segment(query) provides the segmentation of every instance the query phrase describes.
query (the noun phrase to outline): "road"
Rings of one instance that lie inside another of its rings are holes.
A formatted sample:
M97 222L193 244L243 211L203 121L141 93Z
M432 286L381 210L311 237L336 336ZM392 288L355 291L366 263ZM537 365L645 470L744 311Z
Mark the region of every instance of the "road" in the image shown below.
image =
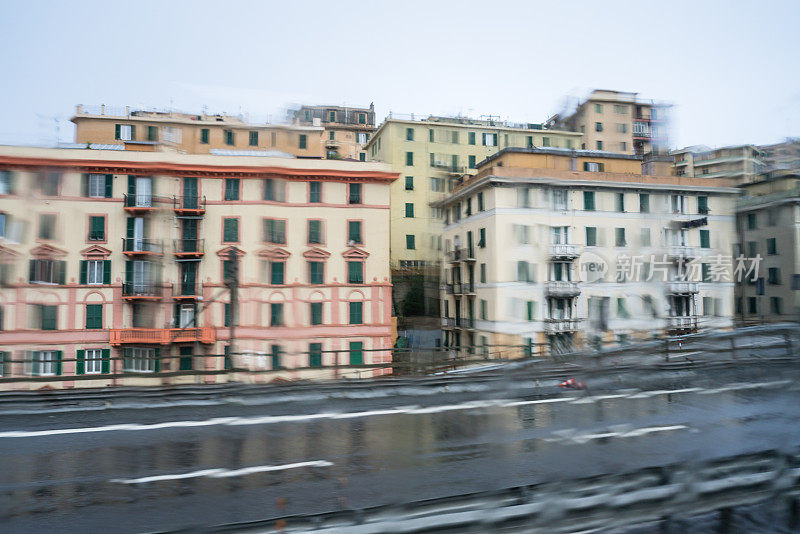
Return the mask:
M390 396L364 390L355 395L321 399L307 398L283 402L267 399L194 406L190 404L104 409L40 410L34 413L0 413L0 513L4 530L16 532L97 532L113 527L115 532L160 531L404 502L624 471L677 462L692 462L770 448L795 450L800 443L800 369L794 362L699 371L666 372L631 388L632 377L617 381L599 378L588 394L558 390L555 381L505 389L477 388L415 396L413 391Z

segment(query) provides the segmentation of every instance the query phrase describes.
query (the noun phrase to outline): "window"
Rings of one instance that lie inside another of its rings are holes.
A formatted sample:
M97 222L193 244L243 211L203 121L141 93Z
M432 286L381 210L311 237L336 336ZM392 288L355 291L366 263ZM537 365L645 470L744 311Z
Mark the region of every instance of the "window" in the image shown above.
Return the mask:
M698 210L698 214L709 214L708 203L708 196L697 196Z
M599 140L597 141L596 142L596 149L599 150L603 150L603 141Z
M595 211L595 192L591 191L583 191L584 203L584 210L589 211Z
M476 143L476 133L474 132L468 132L468 144L471 145L475 145Z
M225 144L231 146L235 145L234 132L231 130L224 130L224 134Z
M264 199L268 201L283 202L286 198L286 183L282 180L268 178L264 180Z
M127 372L151 372L158 371L158 358L157 349L149 348L141 348L136 347L124 349L123 356L123 370Z
M649 213L650 209L650 201L649 203L650 198L649 194L640 193L639 196L639 204L641 213Z
M620 142L620 151L622 152L626 152L627 150L627 143L623 141L624 142Z
M348 244L362 244L361 221L348 221Z
M548 137L543 137L542 140L542 146L545 147L550 147L550 138Z
M482 144L485 146L497 146L498 142L498 134L494 133L482 133Z
M35 259L30 261L29 281L32 283L42 283L65 284L66 261L57 261L46 259Z
M115 124L115 139L120 140L126 141L130 141L135 140L135 125Z
M239 201L239 194L240 180L236 178L226 178L225 181L224 200L229 201Z
M615 228L615 246L622 247L626 246L625 233L625 228Z
M569 190L557 188L552 190L551 198L552 202L551 206L553 210L567 210L568 208Z
M364 277L363 273L364 269L364 263L360 261L348 261L347 264L348 279L348 283L353 284L360 284L364 283Z
M6 171L0 170L0 195L6 195L13 194L12 182L11 171Z
M88 241L105 241L105 216L89 216L89 224Z
M349 302L349 324L363 324L363 302L358 301L356 302Z
M414 139L414 129L412 128L406 128L406 140L411 141L415 140Z
M309 343L309 367L320 367L322 364L322 344L318 342L316 343Z
M249 146L258 146L258 131L250 131L249 134Z
M780 269L775 267L769 267L768 270L768 278L767 283L774 285L780 285Z
M322 183L320 182L309 182L309 203L321 203Z
M602 113L602 105L596 103L595 106L595 112L598 113Z
M360 153L359 154L359 161L361 162L365 162L366 160L366 153L362 152Z
M110 365L110 349L89 349L87 350L80 350L76 351L76 374L93 374L108 373Z
M617 317L622 318L630 318L630 314L627 308L626 303L626 299L623 297L618 297L617 300Z
M681 195L671 195L671 208L673 213L678 213L682 214L686 212L686 200L685 196Z
M408 218L413 218L414 216L414 204L412 203L405 203L405 217Z
M477 245L481 248L485 248L486 246L486 229L484 228L480 228L479 231L479 239Z
M309 271L309 284L319 285L324 283L324 262L316 261L308 261Z
M350 365L363 365L363 342L349 342L349 361Z
M596 122L595 125L595 131L598 132L602 132L603 130L603 126L602 122Z
M585 227L586 237L586 246L597 246L597 227Z
M323 237L322 220L308 220L308 238L307 240L309 244L323 244Z
M285 262L281 261L269 261L270 277L270 283L273 285L283 285L285 282Z
M583 170L587 172L604 172L604 163L594 162L583 162Z
M415 236L413 235L406 235L406 248L409 250L414 250L415 248Z
M440 178L430 178L431 190L434 192L445 192L445 184L444 179Z
M481 262L480 267L480 272L479 277L480 283L486 283L486 264Z
M755 213L748 213L747 216L747 223L748 229L757 229L757 214Z
M406 152L406 166L413 166L414 164L414 156L413 152Z
M209 142L209 129L207 128L203 128L202 130L201 128L201 133L200 142L203 144L208 144Z
M771 312L776 315L782 315L782 297L770 297Z
M753 241L749 241L751 242L748 242L748 253L749 257L753 258L757 255L758 251L757 242Z
M486 300L482 299L480 301L480 316L481 320L487 320L488 312L487 314L488 308L488 303Z
M110 198L112 194L113 175L95 174L82 174L83 184L83 195L92 198Z
M751 314L757 314L757 301L756 297L748 297L748 313Z
M31 375L38 376L61 375L61 351L34 351L30 353L31 355Z
M526 301L526 317L527 321L534 321L535 319L535 302L533 301Z
M319 325L323 324L323 302L311 302L310 305L310 321L311 325Z
M773 255L777 254L776 239L777 238L771 238L767 239L767 254L769 255Z
M767 224L770 226L774 226L777 224L778 214L779 209L778 208L774 208L767 211L768 220Z
M361 184L357 183L350 183L348 186L349 190L348 201L349 204L362 204L362 197Z
M239 220L236 218L223 218L223 237L222 241L225 242L230 243L239 241L239 228L238 224Z
M224 303L224 319L223 324L226 328L227 327L231 326L232 316L232 311L231 304L229 303Z
M650 228L646 227L640 228L640 234L641 246L646 247L651 246L651 235Z
M701 248L710 248L710 231L701 229L700 232L700 244Z
M625 212L624 201L624 193L618 193L616 196L616 211L619 212Z
M56 214L40 214L39 219L39 230L38 237L41 239L46 239L50 240L55 238L56 220Z
M264 241L269 243L282 244L286 244L286 221L273 219L265 219L265 234Z
M87 260L85 261L81 261L80 268L80 283L83 284L95 285L108 284L110 283L110 260Z
M330 132L329 130L329 140L335 140L335 131L331 130Z
M485 208L484 203L484 199L483 192L477 192L477 197L478 211L484 211Z
M530 265L527 261L519 260L521 261L517 261L517 275L516 279L520 282L534 282L531 270Z
M452 132L451 130L451 143L456 144L460 143L459 142L459 133L457 130L453 130Z
M470 169L475 169L476 167L476 156L474 155L469 155L468 158L468 165Z
M38 305L39 321L39 328L42 330L57 330L57 317L58 307L55 305Z
M102 321L103 313L103 308L102 304L86 304L86 329L102 329L103 327Z
M710 271L710 264L706 263L702 263L701 266L701 281L705 282L709 282L713 280L711 280Z
M617 123L617 129L618 133L623 133L623 134L627 133L627 124L623 123Z
M306 149L307 147L307 135L305 134L300 134L298 140L298 148L301 149Z
M435 140L435 133L433 129L429 129L429 142L433 143Z
M551 240L552 244L569 244L568 231L568 226L555 226L551 228Z
M270 326L284 326L284 307L283 303L270 303Z

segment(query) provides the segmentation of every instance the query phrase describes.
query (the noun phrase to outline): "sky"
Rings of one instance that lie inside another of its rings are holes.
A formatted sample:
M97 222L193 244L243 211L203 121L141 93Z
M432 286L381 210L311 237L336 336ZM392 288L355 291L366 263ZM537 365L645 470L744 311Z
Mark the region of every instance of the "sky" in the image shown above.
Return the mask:
M74 131L69 120L77 104L121 106L246 114L254 121L282 121L287 106L295 103L367 106L374 101L379 122L388 113L492 115L515 122L542 122L562 107L566 97L585 97L592 88L638 92L641 97L671 103L671 146L774 143L800 133L800 1L767 1L500 1L352 2L346 1L244 2L166 1L106 2L0 0L0 101L5 106L0 122L0 144L51 144L71 141Z

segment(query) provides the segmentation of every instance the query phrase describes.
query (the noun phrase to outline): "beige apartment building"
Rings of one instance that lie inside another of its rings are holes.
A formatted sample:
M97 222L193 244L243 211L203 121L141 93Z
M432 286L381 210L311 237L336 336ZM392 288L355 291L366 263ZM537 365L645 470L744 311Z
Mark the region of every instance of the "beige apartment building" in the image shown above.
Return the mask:
M505 148L478 166L477 174L435 205L442 209L444 221L442 319L446 345L493 355L520 354L520 346L533 346L544 352L566 350L586 342L625 342L633 338L648 338L661 332L688 333L707 328L727 328L733 324L733 282L715 276L719 255L730 257L735 235L734 204L739 191L714 180L670 176L670 162L644 161L640 156L545 148Z
M281 154L289 154L299 158L325 158L325 150L323 140L324 128L320 126L293 124L249 124L241 116L196 114L168 111L153 111L105 106L88 106L78 105L71 120L75 125L75 142L99 145L117 145L128 150L153 151L160 147L166 147L185 154L245 154L249 152Z
M736 318L743 323L794 321L800 320L800 174L794 172L740 186L744 194L737 203L737 221L739 236L736 252L750 258L762 258L754 275L750 276L736 286Z
M204 375L202 381L290 379L373 376L388 371L369 365L390 363L392 340L389 244L390 183L397 177L383 164L271 157L188 155L166 152L78 149L50 149L0 146L0 388L17 388L106 386L116 384L155 384L197 380L181 371ZM226 282L238 278L238 309ZM231 349L231 323L235 324L235 350ZM241 374L226 374L230 367L243 370Z
M739 184L757 181L766 169L766 163L764 159L764 153L759 147L752 145L741 145L713 149L703 146L693 146L669 152L674 159L675 174L679 176L698 177L712 179L720 178L734 181Z
M374 105L370 104L369 108L337 106L313 106L305 105L290 112L290 118L293 124L305 126L322 126L326 130L321 140L327 159L344 159L366 161L366 154L364 147L375 130L375 116Z
M583 101L575 105L568 105L564 110L548 119L547 125L554 128L580 132L583 136L579 148L587 150L597 150L625 154L633 154L640 155L664 152L668 146L668 105L650 100L639 98L638 93L596 89Z
M787 138L784 142L775 144L758 146L761 152L761 157L767 172L774 176L774 175L797 173L800 169L800 138Z
M581 133L544 129L538 124L517 124L488 120L477 120L461 117L441 117L429 116L425 118L389 116L380 126L366 146L369 160L387 163L401 178L392 185L391 219L391 267L400 269L434 267L437 271L442 249L442 222L441 209L430 205L444 199L452 190L454 183L463 176L476 174L479 163L503 148L510 147L546 147L577 148Z

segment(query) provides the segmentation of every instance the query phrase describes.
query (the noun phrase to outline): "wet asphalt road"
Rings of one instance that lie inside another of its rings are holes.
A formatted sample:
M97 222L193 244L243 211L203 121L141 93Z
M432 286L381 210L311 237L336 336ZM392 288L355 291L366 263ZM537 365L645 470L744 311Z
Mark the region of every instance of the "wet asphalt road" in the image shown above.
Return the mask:
M552 381L522 388L452 391L434 395L371 396L363 392L359 398L299 399L281 403L273 399L214 405L48 412L0 415L0 530L15 532L128 532L159 531L403 502L637 469L642 467L694 461L772 448L791 450L800 445L800 371L794 363L696 372L663 373L632 388L630 381L598 380L589 395L559 390Z

